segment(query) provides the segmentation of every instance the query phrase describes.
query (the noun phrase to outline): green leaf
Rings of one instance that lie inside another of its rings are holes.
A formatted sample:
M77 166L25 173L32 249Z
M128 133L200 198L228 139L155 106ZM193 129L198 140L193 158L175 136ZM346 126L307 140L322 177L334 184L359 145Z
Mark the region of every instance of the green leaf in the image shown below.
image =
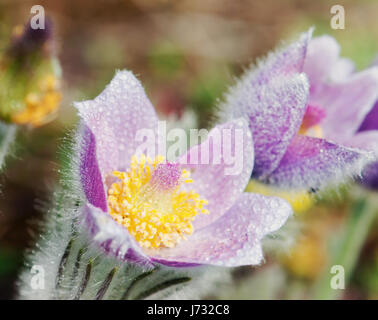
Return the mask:
M345 271L345 286L346 286L351 277L356 265L362 248L368 235L371 226L376 216L378 211L373 200L368 197L357 200L354 204L350 213L343 232L336 241L335 249L330 256L330 262L328 267L315 285L314 292L314 298L325 300L338 299L344 291L343 290L331 288L331 278L336 275L330 273L331 267L335 265L339 265L343 267Z

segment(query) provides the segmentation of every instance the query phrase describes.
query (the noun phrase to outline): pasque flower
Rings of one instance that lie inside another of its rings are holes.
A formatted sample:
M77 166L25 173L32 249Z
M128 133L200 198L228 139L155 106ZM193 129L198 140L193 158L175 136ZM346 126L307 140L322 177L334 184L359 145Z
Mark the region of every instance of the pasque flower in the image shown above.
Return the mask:
M339 57L339 46L332 37L324 36L311 40L312 29L293 43L271 54L254 69L247 71L241 79L229 92L221 108L226 118L234 118L243 117L248 120L253 135L255 150L255 163L253 177L275 186L295 190L316 190L332 183L337 184L347 177L359 175L365 165L373 159L374 144L377 140L377 134L373 132L356 133L366 115L372 108L377 97L378 79L378 68L371 68L358 73L352 73L353 67L350 61Z
M20 26L16 27L12 38L9 45L0 57L0 74L1 78L0 95L0 117L3 121L13 123L20 125L27 125L33 127L38 127L54 119L61 100L60 83L60 69L59 64L54 55L52 24L50 20L46 19L44 29L33 29L28 22L24 27Z
M366 134L374 150L378 155L378 98L374 105L363 121L356 133L362 136L362 142ZM378 189L378 161L372 164L371 164L364 169L362 176L362 181L364 185L373 189ZM378 60L376 60L373 65L378 66ZM374 139L376 143L374 145Z
M81 130L79 136L80 179L86 200L83 211L86 225L95 242L106 252L122 259L151 263L156 262L170 266L186 266L194 264L220 265L225 266L253 265L261 262L263 255L260 241L264 235L280 228L291 213L290 205L282 199L243 192L251 176L254 154L251 134L247 123L242 119L236 119L217 126L209 134L209 140L215 130L229 129L233 133L237 128L243 131L243 166L241 172L235 175L224 175L226 164L223 158L219 164L183 164L199 151L200 144L191 148L175 162L165 161L163 154L150 158L136 151L139 144L134 137L140 129L156 130L158 118L140 83L130 72L122 71L117 73L106 89L94 100L75 103L81 119Z
M368 113L363 122L358 130L358 134L364 134L371 136L373 140L375 135L376 144L373 147L377 155L378 153L378 100L374 106L372 110ZM373 189L378 189L378 162L374 162L365 168L362 175L362 180L363 184Z

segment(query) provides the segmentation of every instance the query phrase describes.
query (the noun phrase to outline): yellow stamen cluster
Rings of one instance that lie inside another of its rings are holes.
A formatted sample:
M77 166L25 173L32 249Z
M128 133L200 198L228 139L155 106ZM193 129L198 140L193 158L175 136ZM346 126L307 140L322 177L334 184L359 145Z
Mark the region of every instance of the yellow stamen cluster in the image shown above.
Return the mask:
M193 233L193 227L192 222L197 214L201 213L206 214L210 212L203 207L207 204L207 200L203 199L194 191L187 191L181 190L181 185L193 182L189 171L180 169L180 175L176 184L171 185L167 188L159 184L154 174L160 165L164 165L164 157L158 156L152 159L143 155L138 159L136 156L132 156L130 168L127 172L122 172L116 171L112 174L120 180L112 184L108 191L108 202L109 212L117 222L127 228L143 248L150 248L174 247L181 239L185 239L185 235L189 235Z
M316 125L309 127L307 127L302 125L299 130L299 133L308 136L318 138L323 138L323 131L321 127L322 126Z
M39 84L39 91L28 93L25 98L25 108L22 110L12 115L12 122L19 124L25 125L27 124L36 127L40 126L51 120L51 119L55 114L61 100L61 94L59 90L59 82L54 75L50 74L42 79Z

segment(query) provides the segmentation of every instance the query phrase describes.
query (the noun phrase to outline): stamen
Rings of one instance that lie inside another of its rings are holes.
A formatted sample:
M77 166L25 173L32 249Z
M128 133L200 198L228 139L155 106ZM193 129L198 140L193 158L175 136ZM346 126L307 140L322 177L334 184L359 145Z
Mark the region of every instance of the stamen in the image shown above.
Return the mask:
M313 126L306 131L306 135L311 137L322 138L323 138L323 131L321 127L322 126L316 125L314 126Z
M25 98L25 108L19 112L15 113L12 117L12 122L23 125L28 124L37 127L42 125L52 119L50 119L55 113L59 106L61 99L61 94L59 91L59 86L58 81L53 75L49 74L42 79L39 84L39 90L35 92L27 94Z
M166 163L162 163L157 166L153 173L151 180L151 184L155 185L159 189L163 191L170 190L178 186L179 184L182 173L180 169L178 164Z
M319 125L326 115L326 111L322 108L321 107L308 105L304 116L302 122L301 126L299 130L299 133L304 135L322 138L323 134L321 126Z
M153 160L143 155L138 159L133 155L130 168L127 172L112 172L119 180L111 185L108 191L108 200L109 212L118 223L126 227L129 231L142 246L148 248L174 247L180 240L185 239L185 235L193 234L193 227L192 222L198 213L209 214L208 210L203 207L208 203L194 191L180 191L181 185L193 182L189 171L181 169L178 164L164 163L164 157L158 156Z

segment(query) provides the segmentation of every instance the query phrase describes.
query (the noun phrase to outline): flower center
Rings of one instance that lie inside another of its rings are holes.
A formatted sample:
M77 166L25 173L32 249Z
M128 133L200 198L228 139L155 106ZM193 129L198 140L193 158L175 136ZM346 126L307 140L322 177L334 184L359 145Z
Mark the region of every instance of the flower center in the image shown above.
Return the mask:
M130 170L124 172L114 171L113 175L120 180L112 184L108 191L108 202L109 212L116 221L128 229L142 247L150 248L174 247L180 240L193 233L193 227L192 222L197 214L201 213L206 214L210 212L203 207L207 204L207 200L201 198L196 192L181 190L181 185L193 182L189 171L182 169L176 164L164 162L164 157L158 156L153 160L142 154L139 159L134 155L131 160Z
M324 137L323 136L323 131L320 125L321 121L325 118L326 114L326 112L322 107L308 105L299 131L299 133L304 135L309 136L320 138Z

